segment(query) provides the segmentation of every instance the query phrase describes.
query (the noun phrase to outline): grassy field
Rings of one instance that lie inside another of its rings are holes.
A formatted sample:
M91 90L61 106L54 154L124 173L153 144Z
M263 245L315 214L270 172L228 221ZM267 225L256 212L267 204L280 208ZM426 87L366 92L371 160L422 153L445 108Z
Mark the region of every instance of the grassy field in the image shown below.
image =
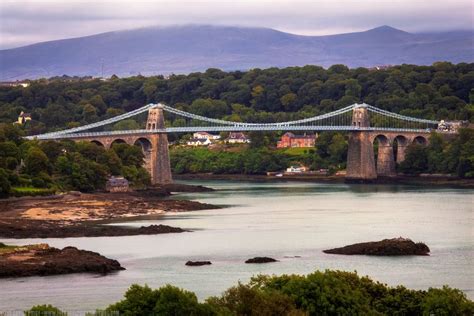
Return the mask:
M12 195L17 197L22 196L36 196L51 195L55 193L57 189L53 188L45 188L25 187L13 187L11 190Z
M314 151L314 148L284 148L282 149L277 149L282 153L287 154L293 156L299 156L309 152L309 150L313 149Z

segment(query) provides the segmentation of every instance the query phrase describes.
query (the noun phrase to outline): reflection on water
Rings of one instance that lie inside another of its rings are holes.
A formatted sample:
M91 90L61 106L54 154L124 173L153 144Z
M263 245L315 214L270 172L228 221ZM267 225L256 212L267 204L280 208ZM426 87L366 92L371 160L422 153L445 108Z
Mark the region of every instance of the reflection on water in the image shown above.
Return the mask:
M120 299L130 283L148 284L154 287L170 283L196 292L201 299L219 293L239 280L244 282L257 273L308 273L317 269L339 269L359 272L392 285L403 284L409 287L421 289L446 284L460 288L473 298L474 291L473 190L453 189L437 189L415 186L323 184L291 182L265 182L193 181L192 183L214 187L219 191L191 194L180 194L173 197L227 206L221 209L172 214L158 220L138 221L126 223L135 226L162 223L194 230L190 233L124 237L51 239L41 240L0 240L8 243L46 242L58 247L69 245L91 250L119 260L128 270L104 277L80 274L64 276L38 277L0 281L0 309L24 308L41 303L49 303L66 308L91 308L102 307ZM433 252L430 257L400 257L396 258L357 256L341 256L324 254L321 250L353 243L402 236L426 242ZM277 258L281 262L264 265L249 265L242 263L248 258L261 255ZM212 266L196 267L184 267L186 260L211 260Z

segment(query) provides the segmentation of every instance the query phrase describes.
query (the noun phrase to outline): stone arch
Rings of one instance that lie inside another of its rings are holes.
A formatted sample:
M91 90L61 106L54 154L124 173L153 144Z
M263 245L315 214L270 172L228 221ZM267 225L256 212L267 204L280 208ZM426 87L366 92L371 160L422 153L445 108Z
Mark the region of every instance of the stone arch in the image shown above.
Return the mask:
M376 170L378 175L385 176L392 176L396 175L395 167L395 163L392 143L389 137L382 134L378 134L373 138L373 142L377 142L377 159L375 160L376 164Z
M144 161L143 166L151 175L152 173L152 157L153 147L152 143L149 138L144 137L140 137L135 140L133 144L140 147L141 148L144 155Z
M398 163L402 162L405 158L405 154L406 148L409 144L409 140L406 136L402 135L397 135L393 140L393 148L394 152L395 162Z
M98 146L105 147L105 145L101 142L98 140L91 140L90 142L97 145Z
M387 146L391 144L389 137L386 137L388 136L382 134L378 134L373 138L373 142L377 141L378 143L382 145Z
M142 148L143 152L147 152L152 150L152 145L151 141L147 138L143 137L139 137L141 138L137 138L134 142L134 145L139 146Z
M413 144L426 145L428 144L428 139L423 136L420 135L415 137L414 138L412 142Z

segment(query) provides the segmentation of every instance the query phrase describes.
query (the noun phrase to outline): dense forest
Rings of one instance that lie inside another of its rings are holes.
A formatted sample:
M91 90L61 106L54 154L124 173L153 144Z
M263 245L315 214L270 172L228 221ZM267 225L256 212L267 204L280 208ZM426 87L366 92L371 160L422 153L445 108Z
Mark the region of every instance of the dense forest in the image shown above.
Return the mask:
M117 314L131 316L154 315L184 315L209 316L255 315L263 316L278 315L310 316L325 315L453 315L466 316L474 314L474 302L470 301L462 291L445 286L441 288L431 288L427 290L411 290L402 286L392 287L373 281L367 277L360 277L356 273L327 270L323 272L317 271L306 276L296 275L268 276L262 275L252 278L248 284L241 283L225 291L221 296L208 298L205 302L200 303L194 293L169 285L154 290L147 286L132 285L125 294L124 299L104 309L85 315L96 316ZM66 315L66 313L51 305L38 305L25 312L25 315Z
M0 122L14 122L21 111L32 113L33 121L26 132L30 134L89 123L135 109L151 102L163 102L171 106L201 115L238 121L271 122L306 117L329 112L356 102L365 102L383 109L420 118L470 120L474 119L474 63L461 63L456 65L446 62L439 62L430 66L400 65L381 70L371 70L364 68L350 69L343 65L335 65L327 69L317 66L259 69L245 71L224 72L217 69L210 69L203 73L192 73L188 75L171 75L168 79L161 76L120 78L114 76L106 80L96 79L56 78L31 81L30 87L0 87ZM135 126L136 122L123 122L114 128L121 129ZM177 125L183 122L169 122Z

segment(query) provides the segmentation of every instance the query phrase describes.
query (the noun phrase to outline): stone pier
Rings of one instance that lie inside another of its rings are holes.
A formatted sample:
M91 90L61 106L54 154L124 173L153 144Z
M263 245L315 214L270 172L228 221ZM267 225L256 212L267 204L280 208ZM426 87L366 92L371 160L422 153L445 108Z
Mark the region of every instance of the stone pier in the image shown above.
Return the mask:
M377 178L377 174L374 159L374 152L372 140L370 136L370 132L362 131L357 131L353 132L350 132L348 148L346 179L350 181L370 181ZM367 108L362 105L359 107L354 108L353 112L352 125L358 127L369 127L369 116Z
M157 133L149 136L149 140L151 141L151 152L149 165L150 167L151 180L152 184L164 184L172 182L171 168L170 163L168 138L166 133ZM165 128L164 117L162 108L157 107L149 110L146 128L148 130L160 129Z
M396 176L396 172L394 156L393 147L391 143L387 140L386 142L379 141L378 147L377 164L376 171L377 169L377 175L384 176Z

